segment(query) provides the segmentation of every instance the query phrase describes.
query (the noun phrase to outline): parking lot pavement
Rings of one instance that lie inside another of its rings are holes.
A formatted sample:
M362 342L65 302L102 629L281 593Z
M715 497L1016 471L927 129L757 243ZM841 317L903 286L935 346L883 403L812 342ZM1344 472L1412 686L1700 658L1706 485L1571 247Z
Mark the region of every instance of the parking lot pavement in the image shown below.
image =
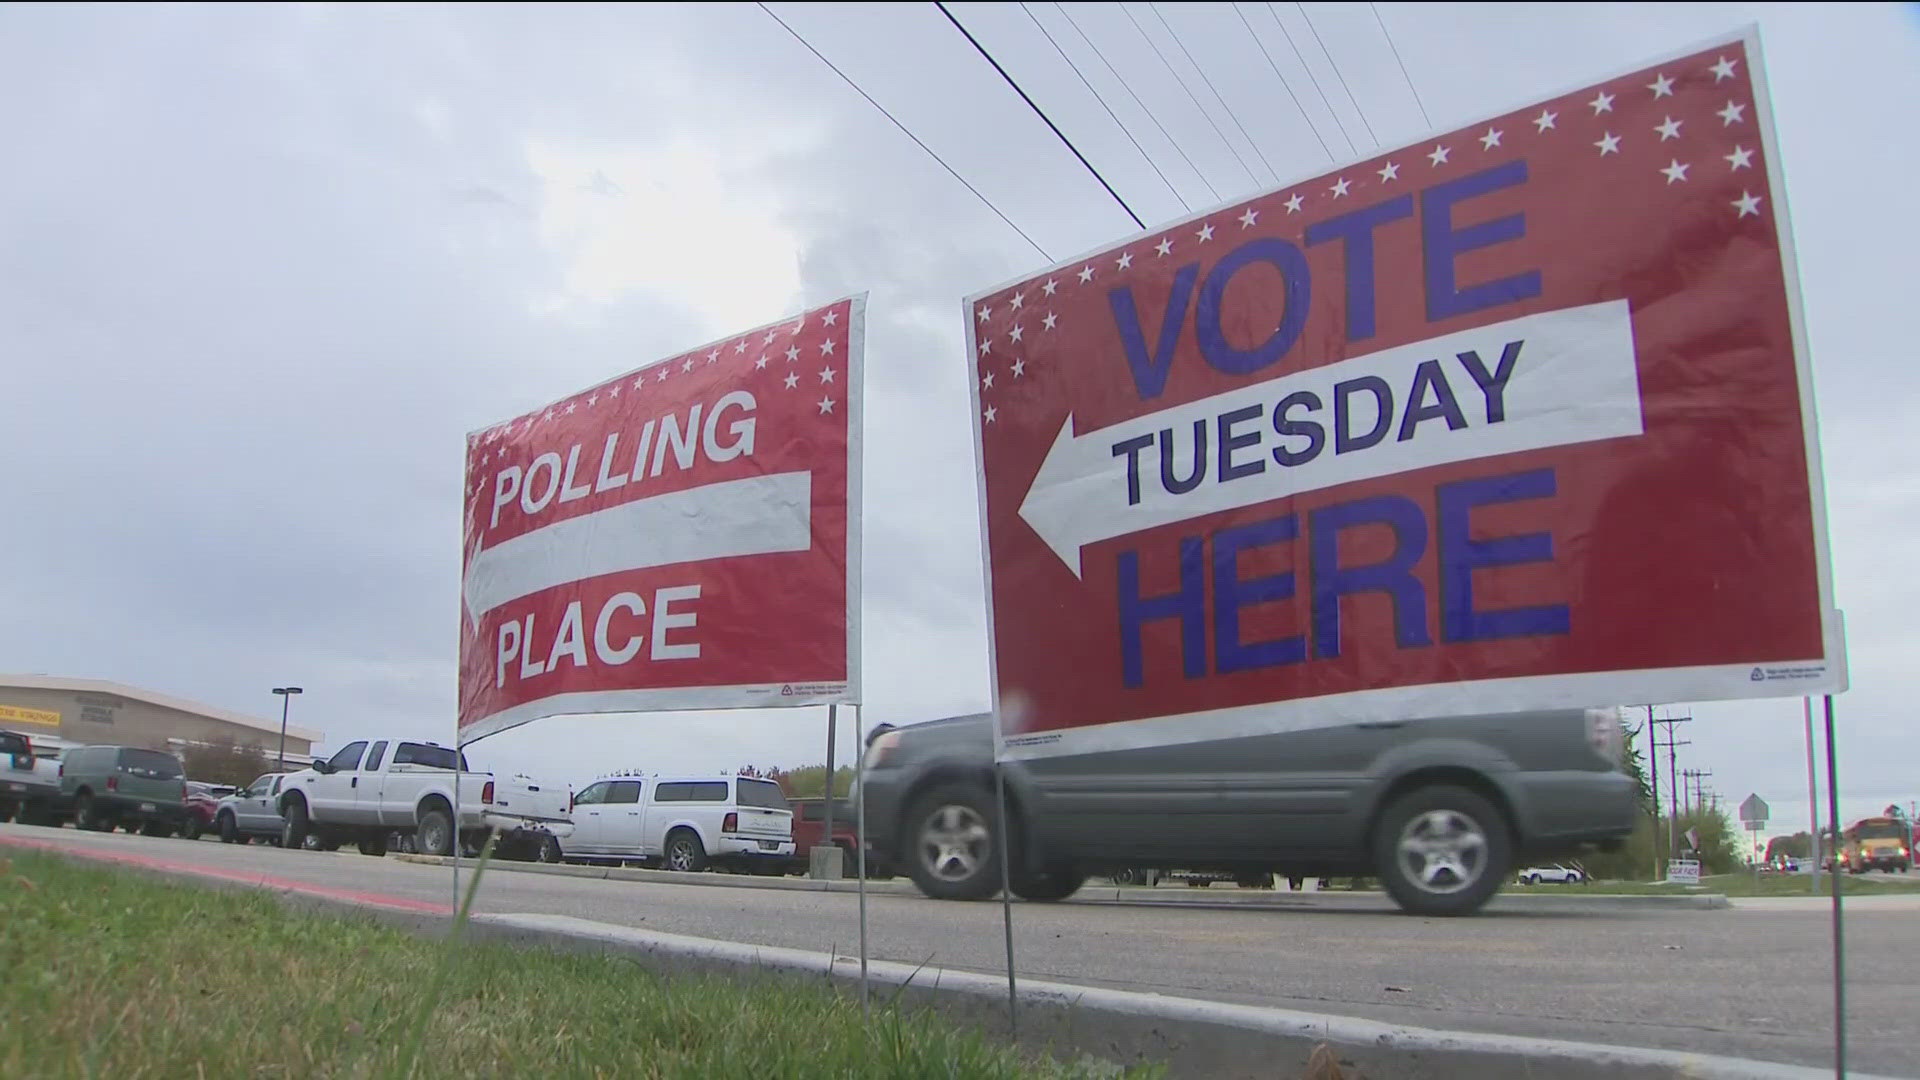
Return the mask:
M1462 920L1399 916L1385 899L1356 899L1337 904L1293 907L1080 904L1019 906L1014 919L1020 971L1034 978L1354 1016L1422 1026L1675 1049L1819 1066L1830 1061L1830 934L1824 905L1746 905L1719 911L1499 912ZM482 912L555 914L682 934L810 950L852 952L857 942L854 896L835 892L716 888L501 872L487 877L476 905ZM235 881L254 874L281 888L305 884L436 906L452 901L449 870L396 860L0 825L0 846L14 840L205 867ZM1860 1069L1893 1075L1920 1075L1920 1042L1911 1037L1910 1002L1920 995L1920 937L1912 907L1863 901L1849 914L1850 1061ZM871 953L877 958L994 973L1004 970L999 907L881 893L870 898Z

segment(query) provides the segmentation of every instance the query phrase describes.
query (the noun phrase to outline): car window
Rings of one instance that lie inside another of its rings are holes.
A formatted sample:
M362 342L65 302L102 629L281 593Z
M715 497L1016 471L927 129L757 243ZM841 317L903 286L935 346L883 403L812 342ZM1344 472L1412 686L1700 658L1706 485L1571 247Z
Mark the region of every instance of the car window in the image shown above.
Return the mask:
M823 804L812 802L799 804L798 809L800 820L807 822L821 821L824 816L824 808Z
M157 751L132 748L127 748L120 751L120 768L132 775L148 779L163 780L181 779L183 774L180 762L170 754Z
M335 772L353 771L358 769L367 747L366 741L362 740L348 744L329 759L331 770Z
M241 794L247 796L263 794L267 791L273 779L272 774L264 774L251 782Z
M364 765L365 771L373 771L379 768L386 751L388 743L384 740L374 743Z
M736 782L739 806L755 808L784 810L789 808L785 794L776 782L759 779L739 778Z
M729 799L729 784L725 781L712 781L708 782L693 782L688 784L689 792L688 797L690 801L723 803Z
M679 782L660 783L656 786L654 798L654 802L675 802L686 801L690 799L690 784Z
M21 736L9 733L0 733L0 754L17 755L26 755L29 751L29 745L27 740Z
M605 781L592 784L577 795L574 800L575 805L593 805L603 803L606 799L611 785Z
M632 804L640 801L642 783L638 781L617 781L612 783L607 797L605 801L610 804Z
M401 742L395 750L392 765L412 764L452 771L458 768L464 772L467 767L463 754L459 759L459 766L455 765L456 759L455 752L447 748L411 742Z
M271 794L277 794L280 790L285 779L284 774L273 778L272 783Z

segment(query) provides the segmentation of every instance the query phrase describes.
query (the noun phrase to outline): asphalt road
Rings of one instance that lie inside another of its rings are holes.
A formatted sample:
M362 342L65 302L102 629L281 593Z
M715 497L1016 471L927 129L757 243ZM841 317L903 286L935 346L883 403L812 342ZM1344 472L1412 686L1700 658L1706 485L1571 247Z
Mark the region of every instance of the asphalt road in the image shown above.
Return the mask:
M1742 901L1733 909L1550 913L1492 912L1469 919L1423 919L1396 914L1387 902L1303 898L1299 906L1104 904L1019 905L1013 918L1020 974L1042 979L1361 1017L1431 1027L1674 1049L1817 1066L1831 1063L1831 926L1825 906L1808 900ZM482 912L558 914L703 937L847 954L857 947L856 898L850 894L658 884L504 872L487 876L475 907ZM1856 900L1846 915L1850 1066L1888 1075L1920 1076L1920 897L1875 897ZM187 864L233 879L258 879L447 905L452 899L447 869L346 853L317 853L4 825L0 838ZM877 958L994 973L1005 971L1000 908L993 903L943 903L910 896L876 895L869 898L871 952Z

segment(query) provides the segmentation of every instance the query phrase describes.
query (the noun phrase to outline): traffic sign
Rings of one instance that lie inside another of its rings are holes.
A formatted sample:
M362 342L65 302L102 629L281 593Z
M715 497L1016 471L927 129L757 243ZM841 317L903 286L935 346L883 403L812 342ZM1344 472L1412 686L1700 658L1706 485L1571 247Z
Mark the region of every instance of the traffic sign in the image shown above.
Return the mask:
M1738 810L1739 817L1748 830L1755 831L1764 827L1769 817L1770 809L1767 803L1756 794L1751 794L1741 804Z

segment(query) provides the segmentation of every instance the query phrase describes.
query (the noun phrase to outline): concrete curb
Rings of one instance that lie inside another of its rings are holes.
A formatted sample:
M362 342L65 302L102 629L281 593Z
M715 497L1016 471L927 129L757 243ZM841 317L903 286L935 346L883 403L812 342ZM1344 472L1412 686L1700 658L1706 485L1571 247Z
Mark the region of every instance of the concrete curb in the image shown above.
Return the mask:
M1831 1075L1830 1070L1687 1053L1421 1028L1343 1017L1023 979L1018 982L1021 1045L1065 1056L1087 1054L1115 1062L1164 1062L1173 1075L1271 1078L1304 1066L1315 1046L1328 1043L1344 1067L1397 1080L1504 1080L1550 1076L1560 1080L1668 1080L1817 1080ZM634 929L564 916L484 915L474 917L475 935L513 943L629 955L648 968L678 975L692 971L733 976L775 975L817 981L851 992L860 982L856 958ZM877 1004L937 1008L946 1018L1005 1035L1007 982L999 976L871 960L867 968Z
M1326 909L1331 907L1378 906L1387 902L1381 892L1327 892L1297 893L1247 889L1189 889L1100 886L1089 885L1076 893L1069 903L1116 905L1220 907L1284 910ZM765 877L719 873L691 873L607 866L493 861L488 869L646 883L787 891L856 893L857 883L851 880L819 880L797 877ZM1667 896L1502 894L1492 899L1489 912L1565 914L1657 910L1720 910L1732 906L1725 895L1710 893ZM918 889L905 880L868 881L868 895L920 896ZM389 857L425 865L448 866L451 858L395 853Z

